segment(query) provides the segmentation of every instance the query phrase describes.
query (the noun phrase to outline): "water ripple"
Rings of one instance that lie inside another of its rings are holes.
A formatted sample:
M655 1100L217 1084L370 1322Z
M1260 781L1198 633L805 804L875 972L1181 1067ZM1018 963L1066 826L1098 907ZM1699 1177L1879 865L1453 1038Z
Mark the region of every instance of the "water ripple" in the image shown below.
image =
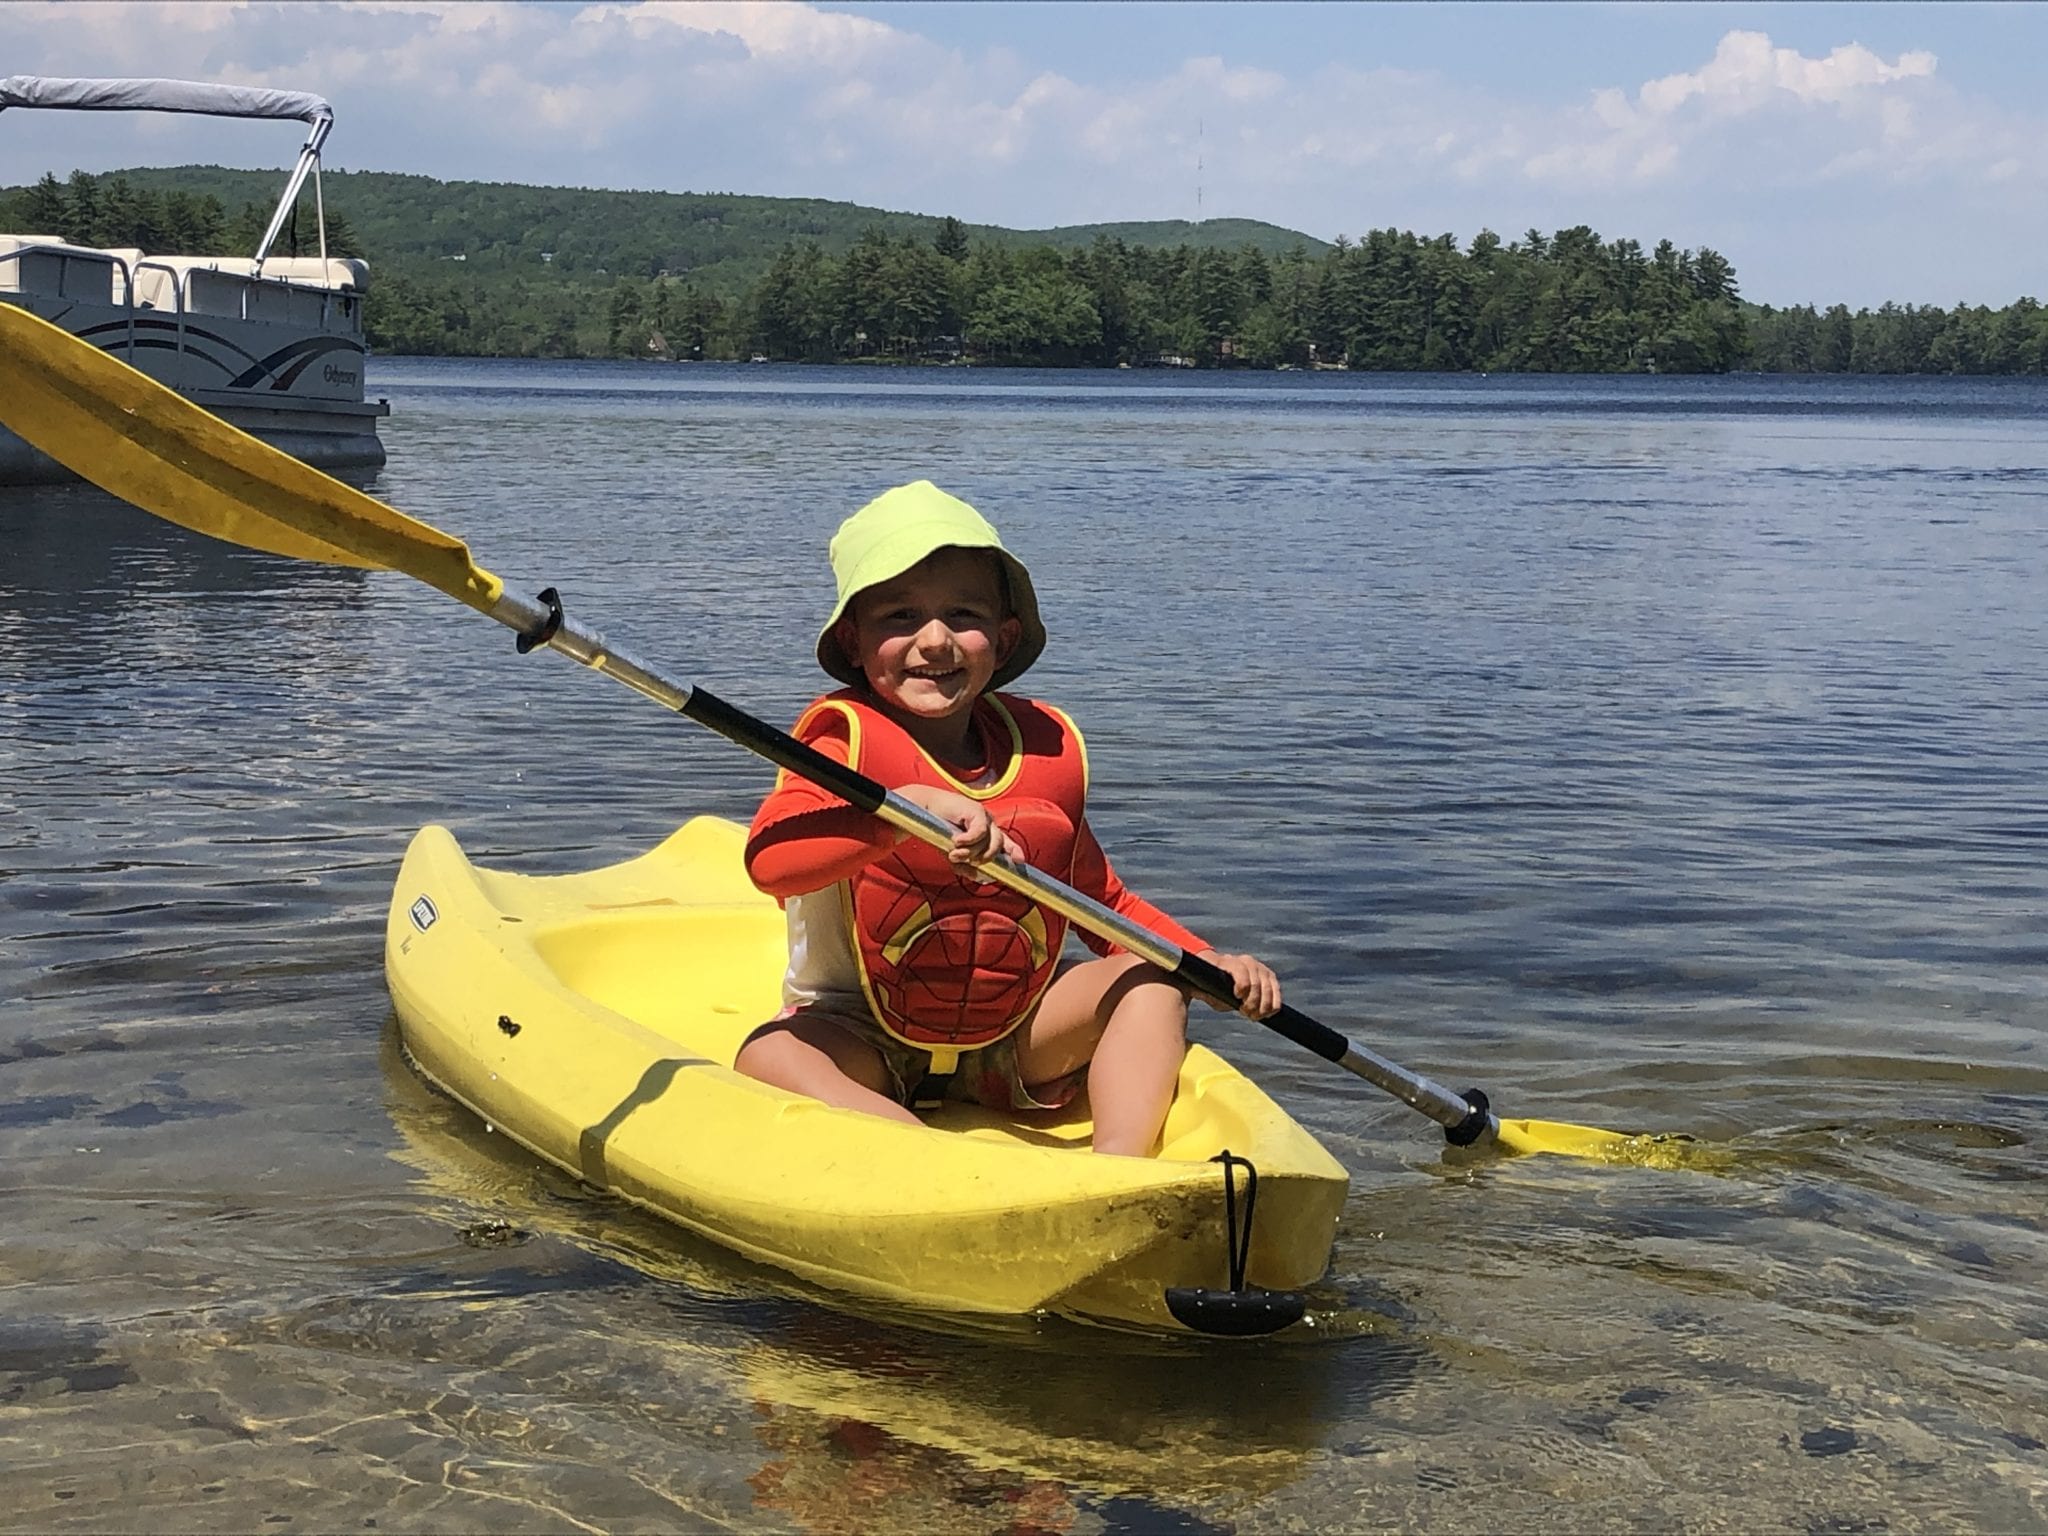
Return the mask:
M1072 1529L1420 1527L1468 1518L1474 1492L1542 1527L2038 1528L2048 1522L2041 1190L2048 1177L2048 864L2048 517L2038 381L1175 379L378 362L396 402L379 495L464 537L517 586L558 585L584 621L770 718L790 718L819 685L806 658L831 589L822 546L844 512L886 484L927 474L982 503L1036 572L1053 643L1030 681L1089 731L1095 824L1128 880L1214 940L1266 953L1310 1012L1443 1082L1484 1084L1503 1113L1701 1137L1718 1172L1457 1161L1411 1112L1250 1024L1197 1011L1196 1031L1243 1063L1347 1162L1355 1182L1312 1336L1262 1353L1187 1354L1039 1325L947 1331L849 1310L552 1176L419 1088L389 1047L380 951L389 880L412 830L441 820L483 861L539 873L625 858L699 810L744 817L769 782L760 764L398 578L305 567L196 540L78 489L0 495L0 809L0 1405L33 1404L0 1486L27 1524L177 1518L242 1529L316 1500L321 1524L843 1528L915 1507L933 1529L984 1529L992 1507Z

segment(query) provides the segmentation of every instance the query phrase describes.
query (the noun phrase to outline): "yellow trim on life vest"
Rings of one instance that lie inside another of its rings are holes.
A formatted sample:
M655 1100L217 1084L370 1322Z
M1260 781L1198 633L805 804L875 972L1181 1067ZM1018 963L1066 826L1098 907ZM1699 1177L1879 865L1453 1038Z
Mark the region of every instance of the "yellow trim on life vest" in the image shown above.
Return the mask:
M1049 938L1044 910L1033 904L1019 921L1018 925L1029 941L1034 968L1044 965L1049 955Z
M1008 762L1000 778L983 788L970 785L956 776L912 738L912 743L929 764L957 791L975 800L988 800L998 797L1011 787L1022 770L1024 758L1022 731L1015 719L996 694L984 694L982 699L999 718L1007 731L1009 739Z
M984 694L982 699L997 716L1008 734L1008 763L1001 777L987 786L977 787L959 778L905 731L913 748L952 789L976 801L997 798L1013 785L1024 764L1023 731L1010 711L995 694ZM847 720L850 734L848 763L860 772L861 724L858 713L849 700L828 698L819 700L799 719L795 733L800 735L805 722L821 708L834 708ZM1050 710L1061 719L1079 742L1079 735L1070 719L1058 710ZM788 779L789 769L779 770L777 788ZM1087 781L1085 747L1083 751L1084 794Z
M829 709L838 712L846 721L849 735L847 765L859 771L862 726L858 713L844 700L825 698L816 701L801 715L790 733L801 740L806 725L821 711ZM779 768L775 788L780 791L795 777L790 769Z
M846 931L850 939L861 990L873 1021L891 1038L926 1049L921 1043L909 1041L889 1026L885 1010L881 1005L869 972L868 962L859 937L858 921L853 894L853 879L838 881L837 888Z
M899 965L917 937L933 925L932 905L928 902L920 905L882 946L883 956L892 964Z
M1036 989L1023 1008L986 1039L974 1045L944 1045L908 1037L893 1026L872 977L854 903L854 877L838 882L841 909L852 944L861 991L872 1018L887 1036L933 1057L932 1071L949 1072L962 1052L984 1049L1011 1035L1035 1013L1052 978ZM1027 764L1023 729L1012 709L995 693L981 696L1009 735L1009 759L999 779L979 789L958 779L905 729L904 740L943 781L971 799L992 800L1014 788ZM898 966L910 947L933 922L932 903L924 902L880 944L881 959ZM1026 936L1035 969L1044 966L1056 952L1051 920L1043 908L1031 902L1017 923ZM862 760L859 709L877 707L868 701L828 697L812 707L836 707L848 720L851 764L857 772L872 773ZM1081 803L1085 804L1088 775L1085 745L1070 716L1050 706L1034 705L1046 709L1075 740L1082 780Z
M1035 701L1040 708L1057 718L1071 737L1080 756L1084 799L1090 784L1090 773L1088 756L1084 738L1072 718L1064 711L1043 701Z

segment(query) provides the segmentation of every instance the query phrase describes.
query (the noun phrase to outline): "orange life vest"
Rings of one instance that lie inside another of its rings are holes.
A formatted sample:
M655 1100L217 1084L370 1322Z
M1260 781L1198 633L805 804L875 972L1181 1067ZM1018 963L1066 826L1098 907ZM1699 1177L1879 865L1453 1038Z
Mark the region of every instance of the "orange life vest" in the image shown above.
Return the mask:
M877 1020L891 1036L934 1053L936 1068L947 1069L958 1052L999 1041L1028 1019L1054 974L1068 922L1004 886L965 881L943 852L911 837L845 882L844 897L865 996ZM852 691L841 691L812 707L842 710L848 721L851 766L891 788L912 783L933 785L983 801L1022 860L1061 880L1070 880L1088 784L1085 751L1080 734L1063 712L1016 696L988 694L976 705L977 720L998 778L980 789L967 786L940 768L903 728Z

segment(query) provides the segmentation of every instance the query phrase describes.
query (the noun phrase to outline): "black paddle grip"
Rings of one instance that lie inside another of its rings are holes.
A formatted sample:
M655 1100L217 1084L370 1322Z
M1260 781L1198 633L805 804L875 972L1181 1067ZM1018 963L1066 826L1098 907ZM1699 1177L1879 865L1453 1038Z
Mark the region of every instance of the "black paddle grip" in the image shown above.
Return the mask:
M1342 1062L1350 1047L1346 1038L1291 1005L1284 1006L1259 1022L1308 1050L1332 1062ZM1235 988L1228 974L1219 967L1184 951L1174 977L1228 1007L1235 1007Z
M680 712L688 718L707 727L792 772L831 791L863 811L876 812L887 798L887 788L874 780L796 740L792 736L699 688L692 689Z
M1445 1141L1454 1146L1472 1146L1493 1129L1489 1098L1481 1089L1469 1088L1463 1095L1471 1111L1459 1124L1444 1127Z

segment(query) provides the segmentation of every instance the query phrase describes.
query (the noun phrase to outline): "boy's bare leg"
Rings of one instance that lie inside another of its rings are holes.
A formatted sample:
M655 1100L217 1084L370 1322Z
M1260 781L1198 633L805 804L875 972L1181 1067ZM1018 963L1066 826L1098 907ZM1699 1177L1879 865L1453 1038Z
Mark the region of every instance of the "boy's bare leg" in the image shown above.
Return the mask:
M1185 1050L1187 999L1164 972L1133 955L1093 960L1069 968L1053 981L1018 1046L1018 1069L1026 1085L1051 1081L1087 1065L1096 1152L1134 1156L1150 1155L1171 1104Z
M755 1033L740 1049L734 1067L741 1074L836 1107L853 1109L911 1125L921 1124L917 1116L890 1096L891 1081L880 1053L827 1020L796 1018L779 1021Z

